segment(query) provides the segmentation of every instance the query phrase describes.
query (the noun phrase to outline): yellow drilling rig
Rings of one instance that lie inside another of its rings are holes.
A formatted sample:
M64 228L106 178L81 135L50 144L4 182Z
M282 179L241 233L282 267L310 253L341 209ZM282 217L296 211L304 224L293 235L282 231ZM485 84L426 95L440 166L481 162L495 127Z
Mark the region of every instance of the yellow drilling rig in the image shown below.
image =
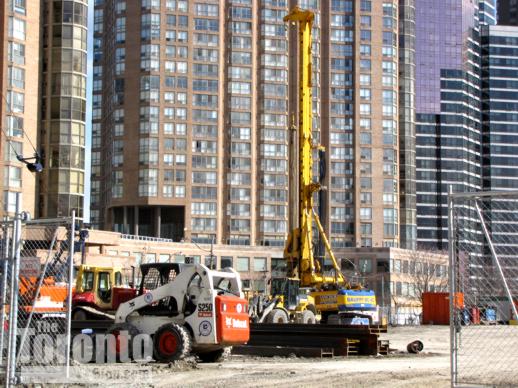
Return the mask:
M272 279L271 293L274 297L272 303L264 309L261 321L276 323L295 321L306 323L315 323L315 314L321 313L322 323L359 324L369 324L377 320L377 305L374 291L365 289L360 285L352 286L343 275L331 247L317 213L314 209L314 194L322 189L321 184L313 181L313 152L316 148L323 155L324 147L313 143L312 130L312 29L314 17L313 12L295 7L284 18L285 22L298 24L299 78L299 112L297 132L298 136L298 166L294 163L297 172L291 171L293 178L298 172L298 219L287 239L284 251L287 267L287 277ZM332 265L332 269L324 272L323 263L314 253L313 228L315 223L320 240L325 247L326 255Z

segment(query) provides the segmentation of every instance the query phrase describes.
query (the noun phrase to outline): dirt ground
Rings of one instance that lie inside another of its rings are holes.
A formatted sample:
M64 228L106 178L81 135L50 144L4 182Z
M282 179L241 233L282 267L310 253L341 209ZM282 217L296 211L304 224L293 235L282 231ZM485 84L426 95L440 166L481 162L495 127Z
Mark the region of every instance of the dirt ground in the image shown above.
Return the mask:
M390 340L390 348L398 350L389 356L336 358L330 359L300 358L283 358L279 357L267 358L234 355L224 362L213 364L198 364L188 360L175 365L164 365L150 364L144 365L130 364L122 364L106 366L94 365L83 366L79 368L75 386L150 387L325 387L444 387L450 386L449 367L449 328L445 326L393 327L380 338ZM416 355L406 353L406 345L417 339L424 343L423 353Z

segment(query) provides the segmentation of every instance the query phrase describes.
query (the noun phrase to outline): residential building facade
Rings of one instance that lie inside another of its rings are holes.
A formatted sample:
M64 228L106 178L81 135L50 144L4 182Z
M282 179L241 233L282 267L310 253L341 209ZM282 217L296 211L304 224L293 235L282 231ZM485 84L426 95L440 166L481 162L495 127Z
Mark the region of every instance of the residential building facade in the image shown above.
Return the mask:
M27 170L21 162L17 160L17 155L32 157L35 151L32 146L37 144L39 127L38 118L39 86L40 80L39 63L41 34L40 27L40 6L39 1L30 2L20 1L3 1L0 6L0 47L2 55L0 55L0 91L1 95L0 112L0 125L3 129L0 138L0 151L2 167L0 170L2 190L2 203L0 214L6 216L13 215L16 209L16 198L18 192L22 192L22 208L33 215L37 214L37 189L38 183L37 176Z
M15 210L16 192L22 192L22 209L29 212L33 217L53 217L70 216L73 209L78 217L82 217L84 191L86 84L87 0L59 1L42 0L38 1L10 0L3 2L0 8L0 46L2 53L0 60L0 91L2 95L0 117L3 130L0 142L3 168L1 169L3 198L2 215L12 216ZM17 157L34 158L37 154L43 165L43 173L31 173Z
M415 249L417 238L416 183L415 104L415 54L416 46L415 0L399 0L399 7L399 164L399 187L400 209L400 248Z
M95 0L92 156L92 222L94 227L141 235L238 245L283 246L289 229L289 209L296 208L290 196L290 129L297 120L298 107L296 26L287 26L282 19L297 1L275 0L206 1L202 2L163 0ZM313 137L327 148L325 191L319 198L324 224L333 247L372 246L399 246L399 212L398 1L332 1L304 0L297 4L315 11L313 34ZM319 174L316 162L315 177Z

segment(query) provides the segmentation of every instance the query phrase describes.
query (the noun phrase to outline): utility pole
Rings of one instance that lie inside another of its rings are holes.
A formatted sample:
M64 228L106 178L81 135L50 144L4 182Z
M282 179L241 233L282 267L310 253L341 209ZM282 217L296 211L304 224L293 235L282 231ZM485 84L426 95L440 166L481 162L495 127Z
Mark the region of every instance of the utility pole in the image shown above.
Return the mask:
M213 235L211 239L210 252L210 269L215 269L214 257L213 250L214 241L214 237Z

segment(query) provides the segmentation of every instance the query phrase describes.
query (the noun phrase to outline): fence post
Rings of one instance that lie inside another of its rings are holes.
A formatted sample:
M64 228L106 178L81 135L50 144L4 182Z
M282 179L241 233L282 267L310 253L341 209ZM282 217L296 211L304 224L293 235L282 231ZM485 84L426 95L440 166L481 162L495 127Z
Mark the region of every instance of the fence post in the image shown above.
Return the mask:
M449 260L449 281L450 285L449 290L449 302L450 324L450 356L451 378L451 384L453 388L457 382L457 372L456 357L457 348L455 328L455 320L454 316L455 312L454 305L454 299L456 290L455 283L455 253L454 230L454 216L453 205L454 207L453 190L452 185L448 185L448 226Z
M21 249L21 228L22 224L21 203L21 193L17 193L16 198L16 213L14 221L14 227L12 248L14 252L12 265L11 294L10 316L9 335L8 363L6 377L6 386L8 386L12 383L15 383L16 361L16 352L18 317L19 280L20 255Z
M6 317L5 310L7 303L7 294L8 272L9 268L8 264L9 254L9 225L7 222L3 227L3 233L2 256L3 260L2 265L2 288L0 318L0 365L3 361L3 354L5 334L5 319Z
M71 341L72 298L72 285L73 281L74 261L74 253L75 231L75 222L76 224L75 209L72 212L72 218L70 230L69 243L69 269L68 286L67 309L67 317L66 321L67 329L66 336L67 340L66 345L66 378L69 379L70 375L70 363Z

